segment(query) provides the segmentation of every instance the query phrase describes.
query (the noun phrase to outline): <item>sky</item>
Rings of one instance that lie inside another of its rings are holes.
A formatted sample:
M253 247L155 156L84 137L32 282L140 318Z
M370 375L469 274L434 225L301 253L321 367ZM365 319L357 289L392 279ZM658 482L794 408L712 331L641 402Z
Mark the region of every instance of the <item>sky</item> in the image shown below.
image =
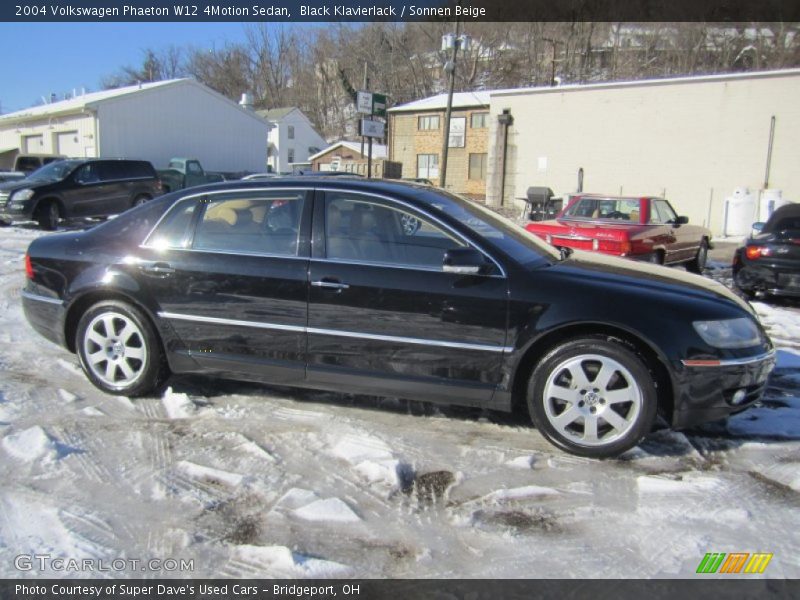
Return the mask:
M246 25L239 23L5 23L0 23L0 54L3 58L3 76L0 80L0 113L8 113L41 103L41 98L53 92L62 97L64 93L85 88L87 92L101 89L100 82L103 77L116 73L122 66L140 66L146 48L160 50L173 45L179 47L190 45L197 47L218 48L228 43L244 41Z

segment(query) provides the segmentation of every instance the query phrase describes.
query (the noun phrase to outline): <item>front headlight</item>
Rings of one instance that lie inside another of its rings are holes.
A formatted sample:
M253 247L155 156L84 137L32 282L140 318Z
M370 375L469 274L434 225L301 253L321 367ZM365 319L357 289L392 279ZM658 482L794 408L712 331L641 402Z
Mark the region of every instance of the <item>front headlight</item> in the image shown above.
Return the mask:
M17 201L15 202L24 201L30 199L34 194L34 190L29 188L25 188L20 190L13 192L10 197L10 201Z
M709 345L717 348L732 349L751 347L762 343L762 337L756 324L750 319L742 317L734 319L711 321L693 321L693 326L702 339Z

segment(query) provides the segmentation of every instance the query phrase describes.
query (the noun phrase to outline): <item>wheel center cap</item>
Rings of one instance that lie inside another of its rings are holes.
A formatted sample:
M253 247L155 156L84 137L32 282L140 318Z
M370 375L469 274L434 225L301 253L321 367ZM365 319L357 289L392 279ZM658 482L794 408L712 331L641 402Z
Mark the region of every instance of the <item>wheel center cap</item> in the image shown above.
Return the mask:
M596 406L599 402L600 398L594 391L590 391L585 394L584 400L589 407Z
M112 352L115 358L120 358L124 356L125 352L124 345L120 341L116 341L112 346Z

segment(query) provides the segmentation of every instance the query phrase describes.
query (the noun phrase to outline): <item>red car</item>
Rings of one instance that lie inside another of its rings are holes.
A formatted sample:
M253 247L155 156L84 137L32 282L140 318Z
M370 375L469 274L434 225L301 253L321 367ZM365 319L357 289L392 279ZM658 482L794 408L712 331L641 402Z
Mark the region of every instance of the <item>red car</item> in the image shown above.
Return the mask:
M615 197L591 194L573 195L566 208L559 213L554 220L528 223L525 228L552 245L602 253L668 265L683 263L690 272L701 273L706 264L708 249L712 248L710 231L704 227L688 225L688 218L677 214L666 199L655 197Z

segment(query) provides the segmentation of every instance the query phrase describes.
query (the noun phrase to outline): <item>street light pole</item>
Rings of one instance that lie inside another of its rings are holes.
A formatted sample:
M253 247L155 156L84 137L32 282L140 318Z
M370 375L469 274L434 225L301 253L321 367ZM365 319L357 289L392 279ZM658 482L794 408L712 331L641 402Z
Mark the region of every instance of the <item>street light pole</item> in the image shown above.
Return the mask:
M444 126L442 152L441 154L442 158L440 168L440 186L445 189L448 154L450 125L455 78L455 73L457 54L460 42L460 21L456 20L456 32L453 47L452 58L449 65L450 81ZM446 64L444 69L448 70L448 64Z

